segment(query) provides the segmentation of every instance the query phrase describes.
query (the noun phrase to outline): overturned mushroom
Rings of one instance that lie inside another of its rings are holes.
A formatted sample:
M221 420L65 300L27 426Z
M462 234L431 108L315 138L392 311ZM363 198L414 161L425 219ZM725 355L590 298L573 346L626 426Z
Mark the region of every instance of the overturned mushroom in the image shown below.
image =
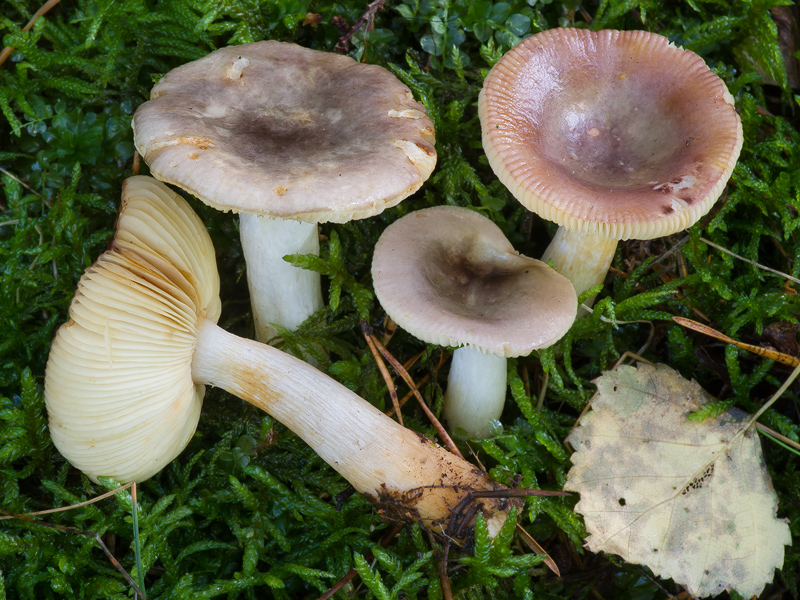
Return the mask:
M543 258L573 282L578 293L603 282L619 240L657 238L688 228L708 211L721 193L735 165L742 143L742 130L732 97L723 83L695 53L674 47L665 37L643 31L556 29L530 36L505 55L489 72L478 100L484 150L496 175L524 206L561 226Z
M292 330L323 306L319 273L296 268L282 259L287 254L319 254L317 222L340 223L376 215L416 191L433 171L436 160L433 125L422 105L415 101L409 89L383 67L358 63L351 58L274 41L263 41L218 50L203 58L172 70L152 89L151 100L138 107L133 120L135 145L156 178L183 188L216 209L238 212L257 338L264 342L276 335L269 322Z
M450 206L440 206L416 211L401 218L387 228L376 244L372 267L375 292L386 312L398 325L425 342L442 345L463 346L455 351L450 370L443 414L452 430L462 430L469 437L484 437L489 434L492 421L499 419L506 401L506 358L527 355L535 349L551 346L566 333L575 319L577 303L575 292L569 281L542 262L518 254L497 226L490 220L469 209Z
M295 432L361 493L373 500L387 520L417 520L438 531L446 531L476 492L505 489L468 463L393 421L355 394L307 364L276 349L229 334L214 324L219 315L218 278L210 237L186 202L161 183L142 175L125 181L117 232L109 248L83 275L70 308L70 320L58 330L47 365L44 391L53 441L64 456L96 482L98 476L111 476L121 481L142 480L152 476L177 456L190 440L198 421L205 385L219 386L261 408ZM510 507L507 501L480 497L476 501L494 534L502 524Z

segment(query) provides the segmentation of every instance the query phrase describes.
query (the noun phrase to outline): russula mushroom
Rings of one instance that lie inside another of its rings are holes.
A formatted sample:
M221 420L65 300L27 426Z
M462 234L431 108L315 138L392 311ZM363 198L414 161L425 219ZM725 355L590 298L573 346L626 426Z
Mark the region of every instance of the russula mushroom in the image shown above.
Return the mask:
M138 176L125 181L117 231L109 249L83 274L69 311L70 320L57 331L47 365L44 392L53 442L63 455L93 480L105 475L124 482L149 478L177 456L191 438L197 423L206 384L221 387L261 408L295 432L360 492L374 501L387 521L417 520L440 533L449 530L475 492L504 489L473 466L430 441L396 423L360 397L310 365L267 345L233 336L216 325L220 305L218 295L219 282L211 241L201 222L183 199L153 178ZM493 534L501 526L511 505L503 499L477 498L477 507L484 513Z
M181 187L216 209L239 212L242 245L246 262L257 340L266 341L276 334L269 322L293 330L323 305L319 273L293 267L282 259L287 254L319 254L317 222L340 223L373 216L415 192L429 176L436 163L433 125L423 105L415 101L409 89L383 67L358 63L353 58L274 41L264 41L219 49L205 57L172 70L152 88L151 100L138 107L133 119L135 145L156 178Z
M742 145L742 129L730 92L697 54L677 48L663 36L643 31L563 29L548 30L525 39L502 58L488 74L478 100L484 150L495 174L525 207L560 226L543 258L573 282L579 294L604 280L619 240L657 238L688 228L708 212L721 193L735 165Z
M402 328L427 343L456 346L449 372L443 415L453 431L462 430L469 437L487 437L492 421L500 419L506 396L506 365L508 357L524 356L536 349L551 346L568 331L576 316L577 298L570 281L542 262L518 254L499 228L490 220L469 209L450 206L440 206L417 211L402 217L386 228L375 247L372 270L375 293L388 315Z

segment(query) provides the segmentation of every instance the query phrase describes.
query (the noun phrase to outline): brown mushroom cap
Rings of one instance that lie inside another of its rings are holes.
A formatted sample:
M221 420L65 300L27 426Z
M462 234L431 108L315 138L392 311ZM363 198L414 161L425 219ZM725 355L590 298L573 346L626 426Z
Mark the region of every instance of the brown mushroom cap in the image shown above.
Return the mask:
M172 70L152 89L151 99L138 108L133 123L136 147L158 179L178 185L218 209L309 221L340 222L371 216L394 205L418 189L431 173L436 161L433 126L423 105L415 101L409 89L383 67L358 63L351 58L272 40L219 49L203 58Z
M372 267L375 292L386 312L405 330L427 343L453 346L472 345L485 353L508 357L527 355L534 349L548 346L561 338L575 320L577 299L571 283L544 263L518 254L499 228L490 220L469 209L450 206L439 206L410 213L389 226L376 244Z
M486 78L479 102L485 152L495 173L522 204L546 219L570 229L592 231L613 239L648 239L666 235L688 227L709 210L722 191L736 163L742 143L742 130L732 97L723 83L695 53L677 48L662 36L642 31L594 31L564 28L546 31L525 39L496 64Z

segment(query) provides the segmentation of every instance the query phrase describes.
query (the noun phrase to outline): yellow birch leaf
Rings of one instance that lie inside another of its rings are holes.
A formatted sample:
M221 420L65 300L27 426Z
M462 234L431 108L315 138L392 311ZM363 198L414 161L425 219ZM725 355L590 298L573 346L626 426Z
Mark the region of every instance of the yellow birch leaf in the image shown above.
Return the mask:
M695 381L687 381L669 367L641 365L608 372L595 381L598 389L590 411L567 440L576 450L564 489L581 493L575 510L584 516L589 535L585 544L591 551L617 554L628 562L645 565L661 577L674 579L696 597L711 596L733 589L746 598L758 595L784 561L784 546L792 543L787 522L777 518L777 498L768 475L755 428L743 429L749 415L737 409L697 424L686 418L711 399Z

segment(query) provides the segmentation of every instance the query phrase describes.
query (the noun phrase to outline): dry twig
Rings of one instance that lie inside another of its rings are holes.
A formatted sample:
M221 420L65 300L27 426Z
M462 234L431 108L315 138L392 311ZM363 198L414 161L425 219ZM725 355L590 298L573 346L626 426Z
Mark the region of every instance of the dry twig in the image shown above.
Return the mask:
M334 48L334 51L343 54L349 51L350 42L352 38L360 29L366 25L366 32L371 31L374 25L374 19L377 11L383 8L386 0L375 0L367 5L366 9L363 15L358 19L354 23L340 38Z
M362 321L362 330L369 343L371 339L370 346L374 345L380 353L392 366L395 371L406 383L412 391L417 399L421 408L428 418L442 441L442 443L449 451L463 459L463 456L449 435L427 405L419 392L417 387L405 368L397 361L375 337L372 332L370 327L366 322Z
M673 316L673 320L677 323L682 326L704 334L748 351L759 356L773 360L782 364L794 367L800 364L800 359L777 351L769 348L765 348L737 341L722 333L712 328L693 320L678 316Z
M698 239L704 243L715 248L720 251L736 258L763 270L783 277L795 283L800 283L800 279L794 277L787 274L765 266L734 253L702 237Z
M393 383L390 375L376 347L376 341L366 322L362 320L361 323L362 332L372 353L378 367L384 379L392 401L394 411L397 415L399 424L404 426L397 395L396 389Z
M37 19L45 14L60 2L60 0L49 0L45 4L36 11L30 20L22 30L22 32L28 32L32 27ZM13 52L16 49L7 45L0 53L0 67L4 63Z
M109 497L134 486L136 482L132 482L87 501L68 506L30 513L20 514L10 513L0 509L0 513L6 514L0 520L15 519L65 532L93 538L97 541L105 555L133 589L143 600L147 600L146 596L132 578L116 559L103 541L100 535L95 532L81 530L54 524L30 518L32 516L56 513L89 505Z

